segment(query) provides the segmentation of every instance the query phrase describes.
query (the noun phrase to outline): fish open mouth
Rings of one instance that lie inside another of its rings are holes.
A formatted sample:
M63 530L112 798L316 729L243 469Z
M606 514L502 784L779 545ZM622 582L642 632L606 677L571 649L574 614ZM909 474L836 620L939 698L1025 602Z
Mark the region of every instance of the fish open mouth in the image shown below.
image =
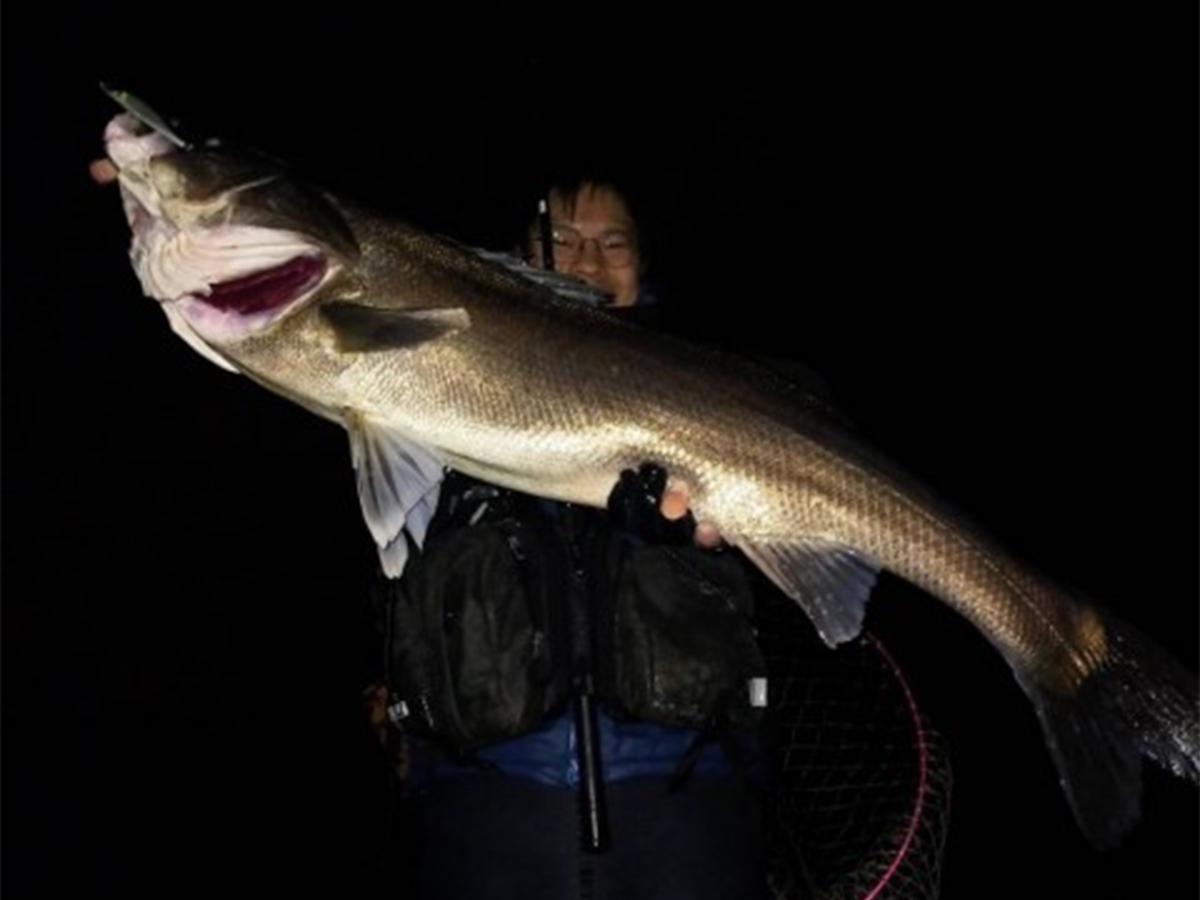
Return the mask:
M293 228L239 222L235 215L240 191L276 180L269 178L207 187L193 196L187 189L187 170L178 163L187 155L157 130L147 131L140 120L124 113L111 120L104 135L109 158L118 169L123 205L132 231L131 260L144 292L161 303L174 329L195 345L232 343L266 331L312 297L339 269L339 257L314 237Z
M285 306L313 289L321 282L328 268L326 260L320 256L298 256L280 265L211 285L211 292L201 299L204 304L224 312L231 312L246 316L273 310Z

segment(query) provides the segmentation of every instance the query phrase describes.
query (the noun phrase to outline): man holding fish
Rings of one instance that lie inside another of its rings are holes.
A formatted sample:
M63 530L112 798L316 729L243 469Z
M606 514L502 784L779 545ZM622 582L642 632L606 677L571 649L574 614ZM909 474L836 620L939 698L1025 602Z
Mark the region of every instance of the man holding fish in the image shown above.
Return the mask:
M405 733L406 790L419 795L426 846L420 874L423 896L578 896L584 881L594 897L753 897L764 891L758 792L757 746L744 735L758 718L750 693L766 683L747 620L752 600L742 564L723 550L716 526L690 517L687 484L667 481L662 468L626 471L610 502L611 515L515 494L453 473L446 480L422 555L410 559L404 579L386 593L392 694L373 692L372 720L382 723L385 702ZM630 200L615 183L593 176L562 179L547 192L551 267L536 224L529 234L528 256L537 267L556 271L596 289L595 301L623 315L646 316L654 301L642 287L646 265ZM437 610L439 632L454 614L522 618L539 591L575 622L538 621L491 644L487 635L464 633L459 644L428 632L425 614ZM549 676L556 689L510 702L529 678L527 661L504 670L505 654L535 642L551 643L539 664L560 668ZM678 658L649 672L644 655L616 652L618 619L652 620L666 614L670 623L635 628L634 639ZM433 668L464 676L490 666L507 673L475 692L429 688ZM98 159L90 174L101 185L117 179L116 166ZM692 656L719 647L720 668ZM470 705L493 713L487 720L471 721ZM426 649L434 644L443 650L435 660ZM596 659L599 648L618 659Z
M733 626L744 614L735 580L715 572L729 557L671 545L676 531L653 516L668 472L686 480L688 503L806 612L824 641L833 647L858 636L876 575L885 568L928 592L974 624L1005 659L1036 711L1077 823L1097 846L1114 846L1139 815L1142 757L1195 781L1200 754L1196 679L1134 629L1024 563L855 435L803 392L754 366L645 331L587 307L604 293L458 245L299 184L270 160L226 152L220 145L187 146L128 106L105 133L134 235L133 260L144 291L159 302L174 331L200 353L348 429L362 509L387 575L399 577L414 548L425 548L406 577L408 651L416 706L397 709L477 758L500 737L524 734L571 699L575 717L543 737L577 749L575 778L585 793L585 834L593 851L606 842L599 773L606 772L603 722L596 704L617 698L632 720L655 719L692 729L715 709L726 734L752 721L761 703L753 649ZM618 234L620 206L593 181L590 193L561 193L561 247L590 266L593 284L625 249ZM654 605L684 574L729 625L709 653L693 653L707 638L663 655L663 621ZM492 579L457 584L459 549L502 569L513 590L506 605L490 601ZM579 510L607 503L621 527L597 539ZM489 706L497 671L523 672L517 694ZM468 539L439 565L437 548L455 534L490 535L483 547ZM463 670L452 684L436 664L457 647ZM703 743L685 752L678 780L703 766ZM573 504L541 521L532 495ZM481 634L499 664L472 671ZM587 575L615 576L615 590L590 591ZM666 573L659 590L639 592L639 577ZM626 577L622 552L650 567ZM608 600L614 608L591 617L588 599ZM646 680L665 659L673 677ZM571 218L600 204L601 220ZM596 564L583 556L588 547L604 550ZM452 470L485 483L464 486ZM92 167L99 179L111 178L112 168ZM572 585L565 602L551 586ZM660 566L655 551L677 553Z

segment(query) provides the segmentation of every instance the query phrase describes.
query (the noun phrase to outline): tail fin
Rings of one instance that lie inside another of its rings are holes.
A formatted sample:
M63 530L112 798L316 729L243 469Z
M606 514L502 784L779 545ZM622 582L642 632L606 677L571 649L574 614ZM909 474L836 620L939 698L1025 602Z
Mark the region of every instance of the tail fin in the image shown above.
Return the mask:
M1180 777L1200 783L1200 682L1165 651L1131 626L1105 614L1106 645L1104 658L1070 697L1048 690L1018 672L1018 679L1035 706L1062 785L1079 827L1098 849L1115 847L1139 817L1142 788L1141 757L1145 756Z

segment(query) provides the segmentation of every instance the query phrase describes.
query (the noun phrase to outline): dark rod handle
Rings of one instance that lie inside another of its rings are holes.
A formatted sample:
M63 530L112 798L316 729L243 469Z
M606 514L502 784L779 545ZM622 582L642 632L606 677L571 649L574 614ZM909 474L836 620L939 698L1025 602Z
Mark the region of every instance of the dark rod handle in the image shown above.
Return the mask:
M578 759L580 770L580 804L583 851L595 853L602 852L609 848L609 838L603 792L603 783L600 770L599 733L594 699L590 693L579 693L575 703Z
M547 197L540 200L538 206L538 216L542 263L544 269L553 271L555 267L553 232Z

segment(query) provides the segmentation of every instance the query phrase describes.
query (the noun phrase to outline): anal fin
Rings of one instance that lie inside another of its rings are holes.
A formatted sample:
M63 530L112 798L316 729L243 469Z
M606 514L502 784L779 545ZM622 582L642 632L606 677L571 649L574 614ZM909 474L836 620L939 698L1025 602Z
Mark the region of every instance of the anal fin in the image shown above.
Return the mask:
M822 640L832 648L852 639L861 632L867 601L876 581L880 565L851 547L823 540L765 539L738 537L731 541L786 594L798 602L812 621Z

